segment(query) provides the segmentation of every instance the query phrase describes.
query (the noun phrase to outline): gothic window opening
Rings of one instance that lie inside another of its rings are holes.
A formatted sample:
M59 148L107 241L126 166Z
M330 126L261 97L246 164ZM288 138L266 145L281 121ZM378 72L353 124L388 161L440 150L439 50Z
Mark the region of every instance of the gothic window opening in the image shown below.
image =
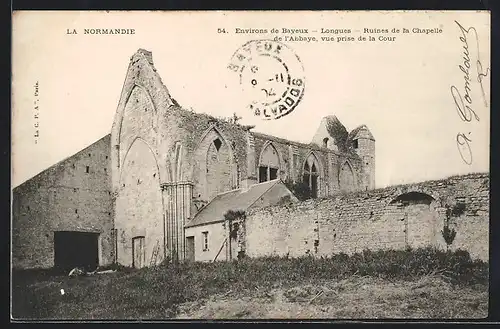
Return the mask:
M272 144L268 144L264 149L261 154L259 166L259 183L277 179L279 175L279 171L280 165L278 153L274 146Z
M359 140L354 140L353 143L353 147L354 149L358 149L359 146L358 141Z
M210 200L218 194L234 188L236 177L236 164L234 164L232 152L230 147L231 143L223 139L216 131L212 131L208 137L202 143L198 152L200 159L203 155L205 164L201 165L199 169L204 170L203 174L199 176L200 181L203 182L200 189L203 200ZM177 180L182 180L182 173L180 161L181 148L179 150L179 161L177 164Z
M317 161L315 157L311 154L308 158L304 165L303 172L303 182L308 185L311 191L311 198L317 198L318 194L318 180L319 174Z
M277 179L278 171L278 169L277 168L273 168L269 167L269 174L270 180L272 180Z
M221 140L217 138L217 139L214 140L214 145L217 151L219 151L220 148L222 144Z
M267 181L267 167L264 167L260 166L259 169L259 183Z
M327 137L323 139L323 147L327 148L328 146L329 139Z

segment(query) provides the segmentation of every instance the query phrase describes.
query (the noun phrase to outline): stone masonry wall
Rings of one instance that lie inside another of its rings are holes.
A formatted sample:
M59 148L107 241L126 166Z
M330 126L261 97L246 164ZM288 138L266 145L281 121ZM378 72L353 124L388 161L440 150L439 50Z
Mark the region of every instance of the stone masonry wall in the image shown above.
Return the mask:
M460 203L466 204L464 213L452 219L450 224L458 232L450 249L464 249L469 251L473 257L488 260L489 230L489 174L471 174L463 176L456 176L445 179L345 194L334 197L268 207L262 209L249 211L246 224L247 235L246 240L247 254L252 257L275 254L280 255L288 254L293 257L309 254L324 256L342 252L351 253L369 249L400 249L406 246L417 247L431 245L441 248L447 247L441 234L445 220L445 206Z
M110 174L110 136L108 135L83 150L53 166L15 188L13 192L12 246L13 268L51 268L54 264L54 231L78 231L99 233L99 261L101 265L110 264L113 260L112 223L113 213Z

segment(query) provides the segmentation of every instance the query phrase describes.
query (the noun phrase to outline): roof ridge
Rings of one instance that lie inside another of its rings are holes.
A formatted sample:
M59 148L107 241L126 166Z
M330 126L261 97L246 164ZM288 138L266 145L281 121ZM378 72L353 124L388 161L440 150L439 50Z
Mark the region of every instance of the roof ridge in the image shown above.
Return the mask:
M282 181L281 178L278 178L273 180L263 182L251 185L250 187L243 192L237 194L238 190L243 190L243 188L235 189L221 193L216 196L196 213L190 221L190 222L186 224L186 227L190 227L195 220L200 216L204 214L213 202L224 202L224 200L217 197L225 195L230 193L228 192L237 192L231 198L241 198L239 197L245 198L245 194L250 196L246 198L249 202L247 207L246 205L244 210L249 208L255 204L261 197L277 184ZM266 188L254 198L251 198L252 194L250 193L245 193L253 187L257 187L258 186L263 186ZM270 186L265 186L266 183ZM198 226L196 224L192 226Z
M283 182L281 180L281 178L278 178L274 180L266 181L267 182L275 182L272 184L270 184L269 188L268 188L259 195L247 208L248 209L253 206L262 195L266 193L279 182Z
M279 179L275 179L273 180L267 181L254 184L253 184L246 188L245 187L241 187L233 189L219 193L213 198L210 202L220 196L222 196L229 193L234 192L241 190L242 194L243 193L254 187L254 186L261 185L277 180Z

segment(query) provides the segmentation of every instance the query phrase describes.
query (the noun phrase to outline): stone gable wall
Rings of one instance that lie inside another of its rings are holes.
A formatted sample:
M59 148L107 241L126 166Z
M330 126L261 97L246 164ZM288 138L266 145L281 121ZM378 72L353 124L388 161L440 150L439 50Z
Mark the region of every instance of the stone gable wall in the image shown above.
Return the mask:
M113 204L111 192L110 165L109 153L110 136L108 135L83 150L53 166L20 185L13 190L12 246L14 268L51 268L54 264L54 231L78 231L99 233L100 265L110 264L113 260L113 241L112 237L113 223Z

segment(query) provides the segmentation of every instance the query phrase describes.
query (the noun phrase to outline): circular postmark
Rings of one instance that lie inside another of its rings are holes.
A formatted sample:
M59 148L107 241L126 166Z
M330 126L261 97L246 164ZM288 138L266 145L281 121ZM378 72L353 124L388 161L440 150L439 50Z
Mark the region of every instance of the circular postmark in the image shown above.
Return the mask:
M240 47L233 55L227 68L239 75L239 82L245 95L248 99L248 108L253 114L266 120L277 119L291 113L299 103L303 96L305 88L305 79L303 66L298 56L287 45L271 40L252 40Z

